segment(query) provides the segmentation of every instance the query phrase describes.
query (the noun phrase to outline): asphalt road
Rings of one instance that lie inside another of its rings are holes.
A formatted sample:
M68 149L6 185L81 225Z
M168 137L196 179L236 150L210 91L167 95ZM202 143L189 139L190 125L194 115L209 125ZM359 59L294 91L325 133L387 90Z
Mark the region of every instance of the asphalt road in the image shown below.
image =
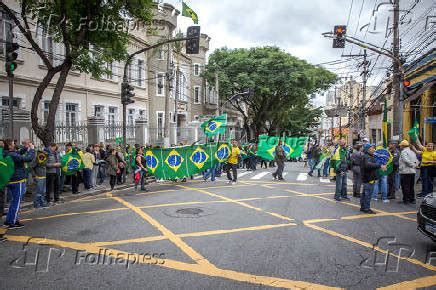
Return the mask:
M83 197L46 209L25 211L20 214L25 228L6 232L8 241L0 243L0 289L90 289L101 288L206 289L323 288L371 289L384 287L391 289L431 288L436 286L436 245L416 230L416 206L400 204L396 201L390 203L372 202L377 215L362 214L359 210L358 199L338 203L333 200L334 185L325 179L308 177L301 163L286 163L286 182L272 182L270 170L259 170L254 173L240 170L240 179L236 185L227 185L222 177L219 181L204 183L199 178L183 183L155 183L149 186L150 192L135 192L131 189L110 192L96 196Z

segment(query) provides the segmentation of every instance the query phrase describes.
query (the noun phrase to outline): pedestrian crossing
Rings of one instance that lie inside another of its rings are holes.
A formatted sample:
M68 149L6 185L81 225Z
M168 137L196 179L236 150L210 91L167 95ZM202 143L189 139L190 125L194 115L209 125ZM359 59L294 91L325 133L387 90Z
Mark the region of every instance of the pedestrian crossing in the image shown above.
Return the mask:
M241 181L271 181L273 178L272 173L275 171L261 170L251 171L247 171L244 169L239 169L237 175L237 179ZM303 172L289 171L282 174L286 181L292 182L311 183L316 183L318 182L327 184L331 183L330 178L326 178L310 177L308 176L307 172ZM226 174L224 171L221 176L216 178L217 181L227 181ZM204 176L202 174L194 176L194 180L201 180Z

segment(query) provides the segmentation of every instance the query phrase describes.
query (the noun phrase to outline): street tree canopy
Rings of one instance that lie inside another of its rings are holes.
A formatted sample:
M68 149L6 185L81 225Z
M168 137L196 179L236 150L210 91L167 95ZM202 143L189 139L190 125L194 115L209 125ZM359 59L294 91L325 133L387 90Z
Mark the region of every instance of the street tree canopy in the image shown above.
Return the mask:
M115 0L111 1L93 0L64 0L40 1L22 0L20 11L16 11L1 1L0 7L4 10L5 14L18 28L20 32L38 55L47 69L47 73L37 87L32 103L31 115L32 127L36 134L46 146L54 141L55 123L55 117L59 102L68 74L71 69L84 73L88 73L97 78L106 73L112 73L105 68L104 63L125 60L127 56L127 47L129 40L129 30L136 29L146 29L151 22L152 16L151 11L154 4L152 0ZM37 39L37 33L42 31L44 35L51 36L55 42L63 44L64 50L64 56L44 51ZM43 125L38 119L38 108L45 91L52 82L54 86L53 94L50 102L47 123ZM55 75L59 75L55 81ZM36 29L37 25L41 29Z
M315 124L315 118L320 114L320 110L312 108L309 101L311 95L326 89L335 81L336 75L322 68L314 66L285 52L278 47L259 47L247 49L234 49L222 48L215 51L209 58L209 63L206 67L204 74L209 83L214 83L215 73L218 73L219 83L219 94L222 101L235 94L250 89L251 94L230 102L235 109L244 114L244 127L248 135L251 130L257 134L264 132L271 133L275 131L285 130L295 134L305 134L310 126ZM248 110L243 110L245 105Z

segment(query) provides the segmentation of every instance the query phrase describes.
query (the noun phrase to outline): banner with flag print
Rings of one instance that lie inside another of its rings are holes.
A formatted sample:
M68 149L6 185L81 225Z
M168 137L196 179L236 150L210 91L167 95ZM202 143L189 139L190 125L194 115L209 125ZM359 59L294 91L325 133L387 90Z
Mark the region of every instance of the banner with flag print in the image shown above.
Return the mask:
M224 114L210 119L204 122L201 126L202 129L207 137L211 137L216 135L219 134L224 134L226 133L227 121L227 114Z
M158 179L167 180L173 180L188 177L202 172L214 166L215 164L225 162L229 156L231 151L229 143L211 143L210 144L189 146L165 148L163 149L146 149L144 153L147 167L150 173Z
M0 190L4 188L9 182L10 179L14 173L14 163L13 159L9 156L4 157L3 154L3 148L0 148Z

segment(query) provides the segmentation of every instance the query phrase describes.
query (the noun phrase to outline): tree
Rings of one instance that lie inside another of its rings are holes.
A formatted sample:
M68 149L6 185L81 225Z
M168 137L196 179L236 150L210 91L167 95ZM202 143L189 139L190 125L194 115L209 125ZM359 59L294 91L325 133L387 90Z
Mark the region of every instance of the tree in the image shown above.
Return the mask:
M322 68L316 67L287 53L276 47L260 47L247 49L232 49L222 48L215 51L209 58L209 63L206 67L204 74L209 83L214 83L215 72L218 72L220 91L220 97L224 99L236 93L250 89L253 94L230 102L234 108L243 114L245 129L249 138L251 129L257 135L263 132L271 133L278 130L287 130L296 134L304 134L309 126L314 123L315 118L321 111L314 109L309 105L310 95L328 88L337 79L334 74Z
M152 0L115 0L111 1L95 0L62 0L42 1L22 0L21 8L18 13L0 0L0 6L6 14L18 28L32 48L41 59L47 69L46 74L38 85L32 101L31 116L33 130L46 146L54 141L55 123L55 117L62 91L66 82L67 77L71 69L81 72L90 74L97 79L104 73L112 73L104 67L105 63L127 59L127 47L129 40L129 30L141 26L146 27L151 21L152 17L151 12L153 5ZM36 39L37 26L41 27L45 35L49 35L58 43L64 44L64 55L59 64L55 65L53 61L54 56L44 51ZM52 82L54 83L54 90L49 106L48 118L46 124L40 123L38 119L38 110L40 102L45 91Z

